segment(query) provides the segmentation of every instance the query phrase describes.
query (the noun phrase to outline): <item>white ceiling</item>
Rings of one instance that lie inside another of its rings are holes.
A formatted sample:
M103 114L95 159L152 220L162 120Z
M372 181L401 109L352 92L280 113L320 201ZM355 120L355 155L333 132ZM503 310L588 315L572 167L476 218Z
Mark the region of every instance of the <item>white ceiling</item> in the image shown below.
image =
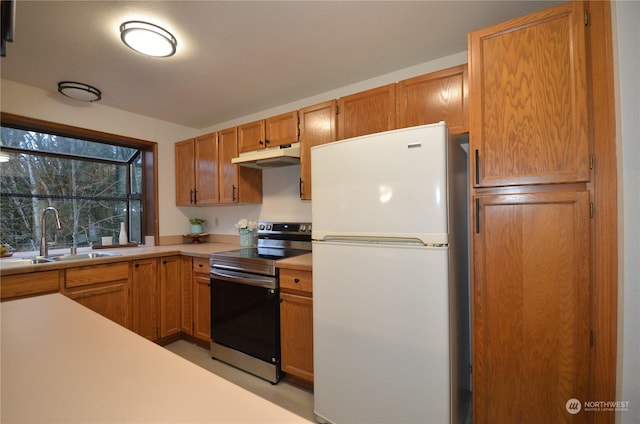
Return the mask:
M103 92L101 104L199 129L346 86L360 81L467 50L467 32L558 3L534 1L257 1L35 1L17 0L13 43L7 43L7 55L0 60L2 78L56 92L58 81L71 80L95 86ZM120 41L118 27L125 20L145 20L166 27L178 40L177 54L169 58L151 58L134 52Z

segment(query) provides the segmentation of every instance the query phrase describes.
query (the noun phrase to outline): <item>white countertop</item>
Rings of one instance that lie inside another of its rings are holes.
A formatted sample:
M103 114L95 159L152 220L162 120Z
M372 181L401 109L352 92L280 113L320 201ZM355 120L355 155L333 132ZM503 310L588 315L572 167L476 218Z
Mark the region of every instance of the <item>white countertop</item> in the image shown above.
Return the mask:
M201 423L291 423L308 421L184 359L122 327L60 294L41 296L0 303L1 321L1 423Z

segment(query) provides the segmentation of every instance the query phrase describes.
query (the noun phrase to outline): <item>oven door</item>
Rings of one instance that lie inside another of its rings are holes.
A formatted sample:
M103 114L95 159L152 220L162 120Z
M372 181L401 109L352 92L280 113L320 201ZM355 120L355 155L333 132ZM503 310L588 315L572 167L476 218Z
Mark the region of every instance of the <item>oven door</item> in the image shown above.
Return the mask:
M211 334L213 342L241 352L270 363L279 364L280 360L279 296L276 277L258 275L243 272L211 268Z

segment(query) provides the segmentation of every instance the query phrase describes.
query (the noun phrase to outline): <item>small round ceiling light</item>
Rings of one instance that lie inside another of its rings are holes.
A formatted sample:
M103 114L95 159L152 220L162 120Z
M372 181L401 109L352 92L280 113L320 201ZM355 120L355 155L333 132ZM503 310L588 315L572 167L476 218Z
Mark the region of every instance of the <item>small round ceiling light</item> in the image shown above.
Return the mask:
M75 100L86 102L93 102L101 99L101 91L96 88L86 84L69 81L63 81L58 83L58 91L64 95Z
M120 27L121 39L130 48L138 52L149 56L158 57L168 57L173 55L176 51L177 41L173 35L164 29L156 25L141 21L129 21L124 23Z

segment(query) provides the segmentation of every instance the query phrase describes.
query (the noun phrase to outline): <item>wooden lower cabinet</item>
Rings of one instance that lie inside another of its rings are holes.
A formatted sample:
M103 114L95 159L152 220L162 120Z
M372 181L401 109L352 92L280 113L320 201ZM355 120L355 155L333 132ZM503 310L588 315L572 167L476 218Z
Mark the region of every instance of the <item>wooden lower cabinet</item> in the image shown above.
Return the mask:
M195 274L193 280L193 309L194 337L207 342L211 342L211 330L210 283L210 278L208 274L206 276Z
M159 331L161 339L179 333L181 328L181 304L180 299L181 295L180 288L180 280L181 276L180 271L180 256L160 257L159 264L159 304L159 312L160 316Z
M283 372L305 382L312 384L314 379L313 370L313 310L312 287L312 273L308 271L285 269L280 269L280 314L281 336L281 364Z
M57 292L60 290L60 271L56 270L48 271L4 276L0 279L1 288L0 289L0 296L2 301Z
M158 325L159 320L158 277L158 262L157 258L152 258L132 261L132 293L133 313L132 328L134 332L150 340L155 340L159 338Z
M131 309L130 294L129 261L111 264L86 266L74 268L69 268L64 271L64 281L62 289L62 293L68 297L121 325L127 328L131 328Z
M193 335L193 283L192 257L186 256L180 256L180 297L181 305L180 322L181 332L187 335Z
M526 422L547 423L583 422L589 414L568 414L566 407L567 401L574 398L582 401L590 398L589 378L590 368L590 197L587 191L559 191L530 193L500 194L478 194L474 197L473 262L472 305L473 339L473 423Z
M182 306L181 317L181 331L185 334L192 336L200 341L208 343L211 341L210 306L210 288L209 265L208 258L190 257L183 256L181 259L181 302Z
M180 299L181 295L180 256L168 256L164 257L138 260L132 262L132 292L133 314L133 330L137 333L153 341L155 341L180 333Z

